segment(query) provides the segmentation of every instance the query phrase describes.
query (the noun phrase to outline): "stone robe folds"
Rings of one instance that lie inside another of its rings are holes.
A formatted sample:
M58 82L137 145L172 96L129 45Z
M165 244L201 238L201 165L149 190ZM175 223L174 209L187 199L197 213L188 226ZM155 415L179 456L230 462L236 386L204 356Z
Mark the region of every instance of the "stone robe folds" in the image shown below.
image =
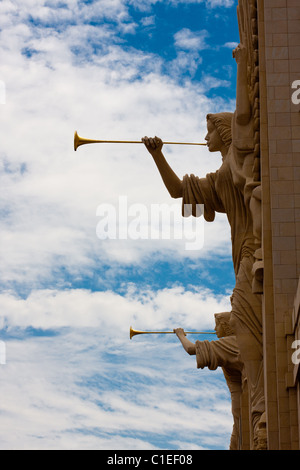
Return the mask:
M197 204L204 204L204 219L210 222L214 220L216 212L226 213L231 228L232 248L232 256L236 280L236 284L231 299L232 304L231 319L231 325L234 330L247 377L251 404L251 412L253 428L255 428L265 408L264 400L263 381L262 320L261 297L252 291L252 270L255 259L254 254L256 249L250 205L251 195L257 184L253 180L250 169L253 163L253 153L252 122L247 126L239 126L236 121L236 112L232 120L232 143L220 169L214 173L210 173L204 178L186 175L183 179L183 216L198 215Z
M214 370L221 366L229 390L231 395L232 413L234 421L230 444L230 450L236 450L239 448L240 420L240 412L242 387L243 367L239 353L239 349L236 340L235 336L227 336L215 341L195 341L197 367L202 369L207 366L210 370Z
M238 347L235 336L227 336L215 341L206 341L208 340L201 341L197 340L195 343L196 349L196 354L197 368L203 368L207 367L211 370L216 370L219 366L231 373L229 375L235 375L240 378L243 368L243 364L240 357Z
M207 174L205 178L200 178L193 175L183 177L183 216L198 215L197 204L204 204L204 217L206 221L211 222L215 219L215 212L226 213L231 228L232 254L236 283L232 298L232 312L250 331L255 337L260 349L262 342L261 307L261 296L252 293L252 268L254 261L254 253L257 247L254 240L252 218L249 206L252 190L256 185L251 178L249 168L253 160L252 143L250 132L250 127L245 129L237 125L234 113L232 126L233 134L233 141L220 169L213 173Z

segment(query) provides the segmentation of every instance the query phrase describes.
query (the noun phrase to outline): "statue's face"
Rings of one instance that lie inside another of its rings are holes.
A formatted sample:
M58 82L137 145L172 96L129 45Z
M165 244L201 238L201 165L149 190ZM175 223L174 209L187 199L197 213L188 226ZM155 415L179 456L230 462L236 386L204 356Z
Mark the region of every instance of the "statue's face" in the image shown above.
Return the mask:
M220 321L216 321L215 328L216 334L218 338L221 338L225 336L225 334L222 324L221 325Z
M214 124L209 120L207 122L207 128L208 132L205 138L206 142L207 140L207 145L210 152L214 152L221 151L222 147L224 147L224 144Z

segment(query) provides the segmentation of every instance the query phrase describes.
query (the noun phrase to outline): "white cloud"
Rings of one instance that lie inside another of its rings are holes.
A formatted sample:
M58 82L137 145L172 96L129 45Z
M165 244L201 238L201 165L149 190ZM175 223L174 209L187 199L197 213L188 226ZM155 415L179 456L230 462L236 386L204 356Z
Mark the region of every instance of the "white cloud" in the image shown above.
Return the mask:
M214 435L215 445L225 449L228 444L232 425L230 410L229 393L221 372L197 371L195 358L187 356L176 337L137 336L129 340L129 322L140 320L146 329L173 327L185 323L189 328L193 317L198 319L197 326L207 327L212 324L212 311L227 308L228 299L216 299L208 292L186 292L178 288L158 292L129 290L123 298L111 292L90 292L82 290L33 292L27 299L22 300L10 295L1 295L1 311L7 314L7 352L6 365L1 366L2 382L2 398L0 407L3 423L0 433L1 449L145 449L162 448L164 442L184 450L196 447L207 448L211 445L209 434ZM46 336L30 337L30 327L48 329ZM185 315L185 308L193 309L192 315ZM151 434L157 436L158 444L151 440ZM55 328L56 334L49 334L49 328ZM25 337L21 332L29 331ZM207 395L207 385L211 391Z
M81 335L64 334L58 337L29 339L25 342L13 340L8 343L8 363L1 367L3 382L1 389L2 397L0 408L2 418L1 449L76 449L149 449L169 447L175 441L176 448L189 449L196 445L206 449L211 445L209 435L214 434L215 445L224 448L228 447L232 423L228 391L220 372L196 371L195 362L190 356L186 364L182 360L184 352L175 344L131 344L117 351L110 347L109 341L104 343L101 334L93 334L92 330L84 330ZM116 357L114 361L105 355L105 349ZM210 388L209 397L207 393L208 383Z
M186 50L194 50L198 51L204 49L208 47L205 41L209 34L208 31L204 30L195 32L190 30L189 28L183 28L175 34L174 38L175 40L175 45L179 48Z
M215 8L222 7L229 8L234 5L234 0L128 0L124 0L128 3L132 5L136 8L138 8L144 11L149 10L151 6L163 1L176 6L182 4L198 4L205 3L207 7L211 8Z
M1 127L6 138L2 146L2 205L4 213L1 222L2 235L1 254L2 277L5 282L15 280L34 284L54 274L61 264L72 273L94 269L96 260L103 259L124 262L141 262L153 252L180 257L193 255L183 250L179 242L162 243L157 241L118 243L100 243L96 236L96 209L103 201L118 205L118 195L125 194L131 204L138 202L149 206L153 203L173 203L162 183L150 156L142 146L100 146L82 147L74 154L72 147L75 128L85 137L137 140L146 134L160 135L164 140L204 140L207 113L222 108L222 101L214 102L206 98L201 88L189 84L181 85L160 74L160 59L150 54L144 55L134 49L125 51L113 42L114 35L106 26L70 25L60 32L19 23L14 9L8 1L5 17L1 17L4 24L11 20L1 33L3 48L3 77L6 84L6 104L3 109ZM210 156L205 148L165 147L165 154L179 176L189 173L205 174L220 166L220 157ZM213 226L206 225L207 243L199 255L207 257L212 251L224 250L224 241L229 240L227 222L221 216ZM93 55L93 63L89 61L92 51L91 38L104 50L102 54ZM18 14L24 16L34 5L26 3ZM21 53L25 49L38 51L29 58ZM214 81L203 81L208 88ZM70 51L78 47L77 57ZM220 229L225 238L219 237ZM225 248L229 253L229 242ZM195 61L190 67L198 66Z
M229 8L233 6L235 2L235 0L207 0L208 5L212 7L213 8L222 7Z
M83 327L94 327L112 331L117 327L120 333L127 335L131 324L138 321L137 329L146 328L150 329L165 328L172 329L179 326L205 330L214 328L214 318L213 314L230 308L228 295L215 296L210 290L199 287L186 290L179 285L154 292L150 288L141 290L133 284L128 286L122 295L111 291L93 292L83 289L56 290L42 289L32 291L27 298L20 298L10 292L1 294L0 297L2 328L12 329L17 328L54 329L68 327L78 328Z
M236 42L228 42L226 43L225 43L223 47L225 47L231 49L235 49L238 45L238 43Z
M150 15L152 16L145 16L145 17L141 19L141 23L145 26L151 26L155 24L155 15Z
M183 28L174 35L174 44L177 50L177 56L169 65L169 72L172 77L179 77L183 74L189 73L191 77L194 77L199 68L202 63L202 58L199 54L200 51L207 48L206 39L209 35L206 30L198 31L194 32L187 28Z

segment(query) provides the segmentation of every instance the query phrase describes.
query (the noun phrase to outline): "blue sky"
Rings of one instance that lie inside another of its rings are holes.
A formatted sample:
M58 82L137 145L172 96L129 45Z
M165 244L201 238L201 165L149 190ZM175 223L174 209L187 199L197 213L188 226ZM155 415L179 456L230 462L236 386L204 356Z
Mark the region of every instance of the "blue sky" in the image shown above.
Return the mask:
M186 238L102 239L97 236L98 209L106 204L119 210L121 197L126 198L129 210L144 208L149 215L153 204L180 205L180 201L171 200L149 155L142 145L84 146L73 152L73 135L75 130L87 138L137 140L146 135L158 135L164 140L204 141L206 113L234 110L236 70L231 51L239 40L235 1L227 0L149 0L49 1L39 0L5 0L0 3L1 62L0 79L5 85L5 104L1 104L1 140L0 161L1 193L1 248L0 339L6 345L6 363L1 365L0 449L228 449L232 425L229 394L221 371L197 370L195 359L186 355L175 336L138 336L129 341L129 327L148 330L182 328L209 331L214 329L214 314L229 309L234 280L231 257L230 231L225 216L220 214L212 224L200 222L188 233L195 236L195 230L203 231L204 243L199 250L186 250ZM178 175L193 173L201 176L220 167L221 157L202 147L164 146L165 156ZM149 216L142 227L149 228L152 222Z

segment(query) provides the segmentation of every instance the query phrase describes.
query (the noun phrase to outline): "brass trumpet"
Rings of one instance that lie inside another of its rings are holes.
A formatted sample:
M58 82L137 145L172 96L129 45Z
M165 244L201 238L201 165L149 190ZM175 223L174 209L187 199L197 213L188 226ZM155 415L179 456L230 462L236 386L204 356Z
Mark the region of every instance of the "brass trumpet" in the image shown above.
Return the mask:
M143 143L140 139L140 141L108 140L98 140L83 138L78 135L77 131L75 131L74 138L74 151L76 151L79 146L87 144L98 143L112 143L133 144L141 144ZM205 143L201 143L181 142L163 142L163 144L168 145L186 145L207 146L207 144Z
M132 339L132 337L136 335L147 334L175 334L174 331L144 331L134 330L131 325L130 328L130 339ZM188 331L190 332L185 331L185 334L206 334L206 335L210 334L214 335L217 333L213 332L200 332Z

